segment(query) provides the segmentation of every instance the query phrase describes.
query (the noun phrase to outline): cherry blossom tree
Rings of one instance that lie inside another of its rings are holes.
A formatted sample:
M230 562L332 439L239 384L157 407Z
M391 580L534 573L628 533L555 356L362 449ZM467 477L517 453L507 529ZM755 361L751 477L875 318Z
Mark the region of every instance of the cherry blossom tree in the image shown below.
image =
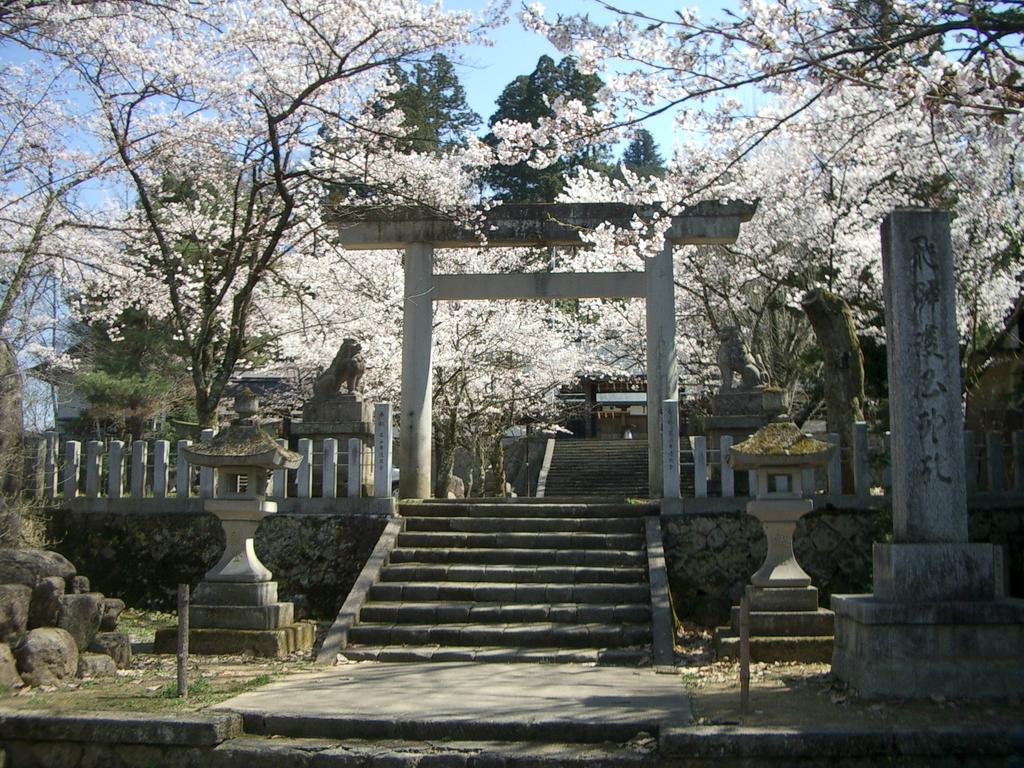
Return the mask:
M186 353L201 423L211 423L225 385L236 367L281 330L273 323L274 305L304 305L309 289L290 277L294 262L318 258L330 182L359 173L375 191L363 204L410 200L448 208L463 204L472 187L452 180L448 169L473 163L462 147L440 156L394 153L394 141L407 133L400 111L377 117L364 108L388 88L388 70L404 62L420 60L476 37L502 14L501 6L476 21L468 14L408 0L368 4L358 0L330 4L260 0L239 4L170 0L157 3L40 4L21 9L24 19L16 24L8 15L7 37L56 65L75 94L89 140L114 162L113 192L125 200L119 212L109 211L105 227L121 236L120 250L91 292L114 314L126 305L141 306L170 323ZM271 320L269 327L252 328L255 316Z

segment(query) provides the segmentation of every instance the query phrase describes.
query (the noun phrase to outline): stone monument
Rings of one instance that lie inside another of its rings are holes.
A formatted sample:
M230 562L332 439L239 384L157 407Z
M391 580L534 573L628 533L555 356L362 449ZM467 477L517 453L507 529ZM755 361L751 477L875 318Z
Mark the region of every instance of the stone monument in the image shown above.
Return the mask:
M1003 593L995 548L992 544L969 543L962 436L963 423L953 261L948 212L902 208L891 213L881 225L891 429L893 538L892 544L874 543L873 595L833 595L836 627L833 673L866 697L1019 696L1024 688L1024 600L1000 597Z
M373 408L361 396L361 387L365 366L361 345L354 339L346 337L328 368L320 374L314 383L312 397L303 405L303 422L290 424L290 436L313 439L313 451L322 453L323 439L335 438L342 452L346 451L350 438L357 438L363 443L362 476L363 495L370 495L373 484ZM347 477L346 473L338 472L339 479ZM317 471L318 480L323 476Z
M768 423L786 420L787 403L784 390L769 387L767 375L752 363L740 337L739 329L734 326L724 326L719 331L719 348L717 354L717 361L721 376L720 391L712 398L712 415L705 420L705 427L711 451L719 451L721 447L721 437L729 435L735 443L744 440ZM746 487L745 478L742 474L737 477L737 488L742 492Z
M300 456L283 448L255 422L258 400L246 390L234 399L238 419L214 437L183 450L191 465L216 469L214 496L204 501L204 510L215 515L225 530L226 546L222 557L205 575L195 591L189 611L189 643L191 651L202 654L252 653L257 656L283 657L296 650L311 650L314 637L313 624L294 622L293 603L278 601L278 584L254 552L255 531L263 518L278 511L276 502L266 500L270 471L297 468ZM176 627L159 629L153 646L156 653L173 653L176 648Z
M803 497L803 471L825 464L833 450L833 446L804 435L793 422L767 424L749 439L731 448L728 460L733 469L757 472L757 498L747 503L746 511L761 522L768 543L764 564L751 577L751 584L744 589L750 607L751 657L752 661L829 661L832 654L833 614L818 606L818 590L811 585L811 578L799 565L793 547L793 536L798 520L813 509L813 500ZM731 627L716 630L715 647L719 657L739 657L739 607L732 607Z

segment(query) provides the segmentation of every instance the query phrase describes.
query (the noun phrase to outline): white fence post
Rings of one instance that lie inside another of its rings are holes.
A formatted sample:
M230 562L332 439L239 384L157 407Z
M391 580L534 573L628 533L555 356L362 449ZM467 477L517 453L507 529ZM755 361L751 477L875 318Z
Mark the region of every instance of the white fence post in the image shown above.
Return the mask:
M154 498L166 498L169 485L169 469L170 443L166 440L155 440L154 445L153 470L153 482L152 489Z
M721 494L723 498L732 498L735 494L734 474L732 468L727 461L733 441L732 436L724 435L719 438L720 450L720 454L719 458L721 482Z
M974 432L970 430L965 430L963 434L963 446L964 458L966 495L969 497L973 496L977 491L978 470L977 455L977 449Z
M829 432L825 436L826 441L834 446L834 449L827 465L827 474L828 494L831 496L842 496L842 447L838 433Z
M125 461L124 442L115 440L110 443L108 454L108 473L107 494L110 499L119 499L123 497L124 491L124 465Z
M45 433L45 451L43 471L44 471L44 493L47 498L53 498L57 496L58 492L58 483L59 479L58 470L58 436L56 432L50 431Z
M708 489L707 464L707 442L706 437L702 435L692 437L692 450L694 462L694 494L696 498L706 498Z
M680 455L679 432L679 412L677 400L664 400L662 403L661 422L662 456L662 494L665 499L680 499Z
M215 478L215 470L211 467L200 467L199 473L200 479L200 496L205 499L212 498L214 494ZM202 430L200 434L201 441L207 441L213 438L215 434L215 430L211 428L207 428Z
M301 461L297 471L297 496L301 499L309 499L312 495L312 475L313 453L313 443L311 439L307 438L303 438L298 441L298 452L301 457Z
M986 432L986 456L988 491L994 494L1001 494L1005 491L1004 474L1005 470L1003 445L1001 432L995 430Z
M322 497L327 498L337 498L338 465L338 441L334 438L323 438Z
M273 470L270 496L274 498L282 499L287 497L287 489L288 469ZM278 445L287 450L287 440L282 438L277 440Z
M871 480L868 444L868 433L867 424L861 420L853 423L853 443L852 448L853 454L852 459L854 474L854 483L855 495L859 498L867 498L870 494L870 484Z
M81 446L79 442L75 441L67 441L65 448L65 460L63 478L62 496L66 499L78 497L78 483L80 471L81 457Z
M137 440L132 443L131 475L130 479L131 497L137 499L145 498L146 484L146 474L148 454L148 446L146 442L142 440Z
M191 494L191 467L183 451L192 444L192 440L182 439L177 441L176 450L175 493L177 498L182 499L188 499Z
M361 496L362 474L361 460L362 458L362 441L358 438L350 438L348 442L347 483L347 496L350 498L358 498Z
M87 498L96 499L100 494L100 481L102 470L102 450L103 442L96 440L91 440L86 443L85 478L85 494Z

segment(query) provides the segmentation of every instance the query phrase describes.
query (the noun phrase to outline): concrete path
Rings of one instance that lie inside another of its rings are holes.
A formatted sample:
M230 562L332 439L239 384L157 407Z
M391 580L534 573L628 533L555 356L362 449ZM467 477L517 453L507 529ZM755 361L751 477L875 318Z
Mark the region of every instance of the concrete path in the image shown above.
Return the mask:
M238 696L217 705L216 709L242 713L247 733L312 738L348 738L554 740L562 742L627 741L642 730L655 737L664 728L689 724L691 717L690 702L678 675L658 674L648 668L591 667L579 665L441 663L391 664L358 663L293 677Z

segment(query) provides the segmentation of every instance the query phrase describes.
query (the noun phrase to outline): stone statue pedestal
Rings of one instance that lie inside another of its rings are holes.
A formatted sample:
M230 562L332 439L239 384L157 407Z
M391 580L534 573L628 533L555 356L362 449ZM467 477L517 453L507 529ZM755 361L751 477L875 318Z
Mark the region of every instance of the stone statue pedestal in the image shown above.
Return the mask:
M346 459L350 438L358 438L363 446L361 496L372 496L373 480L373 463L374 429L372 404L365 401L354 393L338 393L326 398L310 400L303 405L303 422L293 422L290 427L290 437L312 439L314 452L322 455L324 438L334 438L338 441L339 463L337 497L345 496L347 481ZM314 487L322 487L322 466L314 465Z

